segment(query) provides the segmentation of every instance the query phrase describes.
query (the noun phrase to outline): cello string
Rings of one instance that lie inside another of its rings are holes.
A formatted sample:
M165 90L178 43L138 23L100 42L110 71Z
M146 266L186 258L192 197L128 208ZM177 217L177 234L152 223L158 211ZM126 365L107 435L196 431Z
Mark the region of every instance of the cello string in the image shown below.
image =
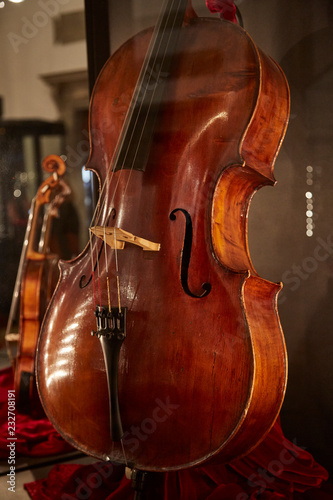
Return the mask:
M168 49L170 45L171 36L175 26L176 21L176 17L181 7L181 0L179 2L174 10L174 3L178 0L172 0L172 4L170 9L168 9L168 16L166 21L164 30L160 34L160 39L153 63L150 56L147 67L152 66L150 67L154 68L158 57L163 37L169 28L170 31L168 40L157 75L150 72L148 81L145 85L144 95L142 98L139 110L141 111L148 88L150 87L151 81L154 77L155 81L153 83L153 89L147 109L144 122L141 128L141 132L137 144L135 153L130 170L124 192L122 194L123 198L125 197L131 176L140 146L142 142L144 131L156 92L157 88L162 72L163 63L168 52ZM138 112L134 125L132 129L131 140L133 140L134 130L137 125L139 117L139 113ZM173 10L175 13L173 23L170 30L169 23L170 17ZM130 146L130 140L129 142L125 156L125 160L129 152ZM140 90L141 93L142 88Z
M125 117L124 124L120 133L112 156L107 169L107 175L101 190L99 199L100 201L108 183L109 172L111 172L110 182L111 184L114 173L114 169L119 159L124 143L135 109L137 109L137 104L139 96L142 91L142 86L153 50L158 36L160 32L160 28L164 17L160 14L165 10L166 6L170 0L166 0L161 10L158 21L155 27L149 47L141 68L136 86L135 87L131 101ZM97 204L90 225L92 226L94 220L97 223L102 213L102 209L99 210L99 204ZM111 201L109 210L111 211L113 207L112 206L117 188L118 188L119 181L118 179ZM102 203L102 207L106 202L106 196L104 196L104 200ZM140 109L142 109L143 99L141 99ZM123 170L123 164L120 169ZM144 95L147 94L145 90ZM172 0L173 3L176 0Z
M119 313L121 313L121 305L120 286L119 271L118 260L117 245L116 232L114 229L114 236L115 256L116 276L117 295L118 297L118 305Z
M90 227L95 223L96 226L102 215L103 211L106 206L107 197L105 193L107 187L111 185L115 171L115 167L120 156L128 129L138 101L138 97L142 91L142 82L144 81L152 54L157 38L160 33L163 17L160 13L158 21L155 27L151 41L140 72L138 82L135 88L130 105L127 111L124 125L120 134L113 154L108 166L107 171L106 178L101 189L98 203L97 203L91 220ZM119 174L117 181L109 207L109 216L113 209L113 204L120 180L120 176ZM161 12L161 14L165 10L169 0L166 0ZM90 251L93 255L92 239L90 239ZM94 271L93 256L92 259L92 272L94 277ZM143 100L142 98L140 105L140 111L142 108ZM124 165L121 165L120 171L124 169ZM174 0L172 0L172 5L173 7ZM131 171L134 169L132 164ZM127 148L126 157L128 153L128 149ZM151 75L150 74L149 81L150 82ZM145 89L144 96L146 93ZM98 238L95 241L97 242Z
M169 49L172 34L176 21L176 15L179 11L181 2L179 2L176 10L175 11L172 27L170 30L159 71L156 78L149 104L146 114L144 123L141 129L141 132L132 163L124 191L122 195L124 199L125 197L138 152L141 142L142 142L143 132L147 122L149 114L162 70L164 61ZM117 246L115 243L116 278L117 276L117 291L119 312L121 312L120 287L119 278L119 271L117 253ZM153 69L154 68L159 54L162 41L162 36L160 36L159 44L152 65ZM134 130L138 121L139 114L138 112L131 134L131 141L133 138ZM146 85L145 92L146 93L153 75L151 71L149 75L149 79ZM128 154L130 146L130 141L129 141L122 169L126 163L126 158ZM165 22L166 28L162 34L164 35L167 29L169 23ZM144 98L143 96L140 105L140 110L142 109ZM168 22L171 15L169 9L167 20ZM172 8L173 6L175 0L172 0ZM148 67L151 62L151 58L150 57Z
M123 438L121 438L120 441L121 442L122 450L125 462L125 466L128 467L128 462L127 457L125 451Z
M129 139L125 153L123 164L119 167L122 172L124 169L140 114L136 108L139 101L139 112L142 110L149 86L153 78L156 78L155 83L139 138L136 146L124 192L121 194L125 198L139 149L142 142L143 132L149 116L152 104L161 75L163 63L161 63L159 71L154 76L152 70L148 74L149 78L140 103L138 97L142 91L144 79L150 64L153 59L152 68L155 68L162 41L162 36L158 30L155 37L154 44L150 44L148 52L150 57L146 57L140 75L143 75L139 79L140 85L136 86L129 110L128 110L124 126L122 132L118 138L117 144L106 172L106 177L100 193L99 201L95 209L92 220L97 225L103 214L107 213L107 209L106 204L108 199L107 195L112 185L116 167L125 143L125 140L134 112L138 112L135 118L135 123L130 133ZM116 228L114 228L114 255L116 271L116 281L119 313L121 313L121 300L119 270ZM109 281L108 249L106 243L106 231L104 226L104 244L106 275L106 282L108 297L109 311L111 311L111 305ZM121 174L120 172L113 191L110 204L108 208L108 215L105 220L108 220L112 212L115 198L119 185ZM101 304L101 290L100 286L101 280L99 265L98 248L97 242L94 246L97 253L97 268L100 304ZM171 33L173 30L176 21L174 17L167 42L167 46L163 55L162 61L164 61L169 48ZM90 244L94 289L95 287L93 249L91 237L90 238ZM124 439L120 439L122 451L126 467L128 463L123 440ZM153 49L156 49L156 44L158 33L160 36L156 52L152 60ZM176 0L171 0L172 8ZM181 3L179 0L177 13ZM169 10L167 21L171 15ZM166 31L168 23L166 23ZM162 23L162 16L160 23ZM96 297L95 289L94 293Z
M95 247L97 255L96 261L97 267L97 277L98 291L99 303L101 307L102 305L101 286L100 268L99 263L98 247L96 244Z
M161 37L165 32L167 28L167 25L163 32L161 29L161 25L164 17L160 15L159 20L156 26L145 58L142 66L137 84L133 93L132 99L125 119L124 126L118 140L115 150L108 167L108 175L111 170L112 172L110 181L111 183L114 172L114 167L116 166L123 148L125 140L134 112L137 110L141 111L148 88L154 75L152 73L148 74L148 79L147 78L147 70L150 66L153 51L156 47L159 49L161 45ZM133 138L134 129L138 122L139 112L132 129L125 156L125 160L127 158L130 145ZM113 202L119 183L119 179L116 184L109 209L110 212L113 207ZM171 8L168 11L167 21L170 17L170 12L173 8L174 4L176 0L171 0ZM148 107L148 114L150 110L153 98L155 94L156 86ZM145 79L149 80L143 88L143 83ZM125 161L124 161L119 170L123 170ZM179 2L177 11L178 13L180 6L180 0L177 1ZM105 188L106 182L104 183L101 195ZM159 34L160 37L158 45L156 45ZM134 162L133 161L130 170L133 169ZM141 102L139 107L137 106L137 102ZM165 6L161 11L162 12L165 10ZM169 0L164 3L167 4L170 0ZM161 71L160 71L158 76L160 77ZM156 55L155 57L154 64L156 61ZM139 96L141 96L140 101L139 100ZM155 80L158 81L159 77Z
M156 27L142 67L137 85L134 91L132 100L126 116L125 123L122 132L119 137L113 156L109 164L105 181L101 193L100 200L106 187L111 185L114 173L114 168L117 164L125 141L126 133L129 129L129 126L135 110L139 111L137 115L133 126L125 155L123 164L121 166L120 171L124 170L131 142L133 139L134 130L137 124L147 91L150 86L152 78L156 78L149 104L147 108L145 120L143 125L130 170L125 188L122 196L125 197L140 145L141 145L144 128L146 124L162 71L162 66L169 48L171 35L176 21L176 15L170 30L169 23L170 17L176 0L172 0L165 23L165 29L161 30L163 16L160 15L159 20ZM154 69L161 45L163 36L168 28L170 32L166 48L163 55L162 63L156 77L152 72L148 73L148 79L146 78L147 74L147 70L151 65ZM113 209L113 204L120 180L119 174L113 193L109 209L109 215ZM97 222L103 211L101 207L97 216L98 204L92 217ZM175 11L177 15L182 4L180 0ZM119 302L119 273L117 279L118 300ZM142 95L139 108L137 105L139 95ZM107 198L106 194L101 206L105 206ZM152 59L153 50L157 48L155 58ZM143 81L147 81L142 96ZM98 280L99 278L99 269L98 271ZM159 35L158 45L157 41Z
M97 305L96 291L96 287L95 272L93 259L92 242L91 243L92 237L92 233L90 229L89 231L90 249L90 256L91 260L92 274L93 292L94 304L94 309L96 309Z
M152 106L153 101L155 96L160 78L162 74L162 70L163 64L167 55L171 40L172 33L175 27L176 19L176 15L175 15L172 27L170 30L169 36L165 50L163 55L162 62L158 71L156 79L156 83L154 86L149 105L141 131L132 164L123 195L125 197L133 169L139 151L140 145L141 145L145 127L149 116L149 112ZM179 2L177 8L175 12L178 14L181 7L181 2ZM158 56L156 55L153 66L154 67Z
M108 306L110 314L111 312L111 306L110 291L109 278L108 265L107 246L108 246L106 243L106 230L104 225L104 241L105 263L106 277L106 281L108 300Z

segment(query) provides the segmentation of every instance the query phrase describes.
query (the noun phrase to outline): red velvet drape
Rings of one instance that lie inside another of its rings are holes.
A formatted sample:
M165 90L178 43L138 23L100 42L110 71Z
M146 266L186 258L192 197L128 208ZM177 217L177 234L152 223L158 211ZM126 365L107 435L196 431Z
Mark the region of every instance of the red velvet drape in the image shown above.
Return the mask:
M35 456L45 456L59 454L74 449L64 441L55 431L49 420L45 418L33 419L27 415L23 415L15 412L15 449L16 455ZM0 459L8 458L8 438L10 438L7 431L8 401L8 390L13 389L13 376L11 367L0 371Z

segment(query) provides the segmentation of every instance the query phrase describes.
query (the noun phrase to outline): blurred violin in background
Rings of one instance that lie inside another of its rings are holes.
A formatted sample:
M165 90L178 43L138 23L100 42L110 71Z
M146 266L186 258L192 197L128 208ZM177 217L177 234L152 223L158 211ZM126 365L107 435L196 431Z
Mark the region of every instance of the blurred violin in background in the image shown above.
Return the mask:
M55 217L59 217L59 208L72 191L62 178L66 169L65 164L61 158L55 155L50 155L43 160L43 169L51 174L40 186L32 201L14 291L5 337L14 371L14 385L16 393L17 410L23 413L40 413L42 409L40 404L35 381L35 358L37 341L43 317L59 277L59 271L58 266L59 256L50 251L50 242L52 231L52 223ZM13 322L19 308L19 324L18 333L12 332ZM14 343L16 352L12 353ZM46 208L42 217L42 208Z

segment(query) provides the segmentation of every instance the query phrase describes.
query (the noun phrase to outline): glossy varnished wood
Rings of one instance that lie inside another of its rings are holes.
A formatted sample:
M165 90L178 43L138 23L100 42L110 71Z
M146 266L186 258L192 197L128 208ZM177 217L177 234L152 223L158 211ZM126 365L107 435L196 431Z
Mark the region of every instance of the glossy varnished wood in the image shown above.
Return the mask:
M211 459L223 462L244 454L259 442L275 421L283 399L286 381L286 352L276 307L279 286L261 279L253 269L247 245L247 215L251 197L260 186L274 183L273 164L285 131L289 109L288 89L280 68L260 53L243 29L229 23L213 20L193 19L182 30L171 73L167 79L148 159L144 172L121 170L108 179L104 193L107 203L101 206L98 225L114 226L162 246L158 252L146 252L130 244L118 252L122 306L127 307L127 336L119 354L119 402L124 431L123 445L128 463L142 470L169 470L192 466ZM121 444L112 442L109 433L108 393L101 347L98 339L89 335L95 324L90 252L88 247L77 259L61 263L61 277L44 322L38 348L38 386L44 407L54 425L70 443L89 454L116 462L125 462ZM90 112L91 154L88 167L96 171L103 186L151 34L148 30L130 40L110 58L95 85ZM187 285L192 295L201 296L204 281L211 285L211 293L201 298L190 296L182 286L181 271L186 223L184 212L191 218L193 235ZM108 249L108 260L112 303L117 304L114 250ZM102 251L99 263L103 283L106 279L105 255ZM95 256L102 241L97 237L92 244ZM102 302L107 304L107 291L102 289Z

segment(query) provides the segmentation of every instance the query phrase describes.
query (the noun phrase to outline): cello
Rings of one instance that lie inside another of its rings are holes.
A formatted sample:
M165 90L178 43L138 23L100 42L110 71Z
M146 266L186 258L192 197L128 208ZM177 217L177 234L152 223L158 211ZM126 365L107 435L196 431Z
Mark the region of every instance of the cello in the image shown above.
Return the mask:
M49 251L49 243L51 234L52 220L58 216L58 209L70 192L68 186L62 179L66 169L63 159L55 155L49 155L43 161L43 169L51 175L43 181L32 201L20 261L7 328L6 338L9 352L11 352L9 344L13 336L17 342L17 352L12 361L14 372L14 384L17 408L22 413L33 413L38 414L41 410L35 380L35 355L38 335L43 316L59 277L58 264L59 257ZM13 319L19 304L19 329L18 334L10 334ZM46 207L41 230L39 235L39 221L43 207Z
M261 187L274 184L273 166L287 127L289 112L289 90L280 67L259 49L243 29L226 21L198 18L189 1L167 0L155 28L144 30L121 46L106 63L95 85L90 104L90 155L87 168L97 173L100 194L86 249L74 260L60 263L60 279L44 319L37 351L37 382L42 404L53 425L68 442L89 455L141 471L162 471L182 469L211 461L224 463L249 452L263 439L277 418L284 397L287 375L286 349L277 310L277 296L281 286L258 277L250 258L247 237L247 216L252 195Z

